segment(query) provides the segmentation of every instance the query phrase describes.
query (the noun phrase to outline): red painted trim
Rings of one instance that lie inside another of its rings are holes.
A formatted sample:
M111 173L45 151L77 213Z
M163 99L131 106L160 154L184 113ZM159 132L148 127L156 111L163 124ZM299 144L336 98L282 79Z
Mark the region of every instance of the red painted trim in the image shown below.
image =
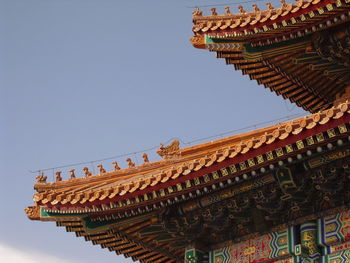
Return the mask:
M233 158L229 158L220 163L216 163L209 167L207 167L195 172L191 172L191 173L185 176L180 176L172 181L171 178L168 182L164 183L160 183L152 187L149 187L143 190L130 193L126 194L122 196L117 195L117 196L111 199L99 200L92 202L88 202L87 205L78 204L72 205L58 205L60 206L44 205L50 208L54 207L59 208L74 208L78 207L81 208L87 206L106 204L108 204L111 202L117 202L121 200L124 200L138 196L151 193L151 192L167 188L170 186L174 186L179 183L182 183L190 179L201 177L212 172L216 171L234 164L238 164L249 159L284 146L317 134L346 123L350 121L350 114L345 113L343 117L339 119L332 119L327 123L323 125L319 124L313 128L309 130L305 129L297 135L292 135L283 140L277 140L273 143L269 145L265 145L257 149L252 150L244 154L240 154Z

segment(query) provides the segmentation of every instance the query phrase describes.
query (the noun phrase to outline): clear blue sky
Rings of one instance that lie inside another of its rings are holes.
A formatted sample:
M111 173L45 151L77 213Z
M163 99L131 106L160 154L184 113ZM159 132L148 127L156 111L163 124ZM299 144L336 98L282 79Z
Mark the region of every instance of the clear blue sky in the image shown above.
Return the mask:
M192 35L191 10L188 6L222 3L226 1L144 0L0 0L0 167L2 207L0 211L0 252L3 246L8 253L17 249L33 254L39 252L60 258L65 262L131 262L119 256L65 232L64 228L57 228L54 223L34 222L27 219L23 210L25 206L32 205L33 184L36 176L28 171L72 163L93 160L148 148L175 137L190 141L281 117L303 112L264 88L216 58L214 53L193 48L188 40ZM117 160L125 167L125 157ZM103 163L110 170L111 160ZM4 254L0 253L0 261L5 258ZM150 154L152 160L156 160L155 154ZM260 2L259 7L264 8L264 2ZM222 7L217 11L224 12ZM251 3L246 5L248 10Z

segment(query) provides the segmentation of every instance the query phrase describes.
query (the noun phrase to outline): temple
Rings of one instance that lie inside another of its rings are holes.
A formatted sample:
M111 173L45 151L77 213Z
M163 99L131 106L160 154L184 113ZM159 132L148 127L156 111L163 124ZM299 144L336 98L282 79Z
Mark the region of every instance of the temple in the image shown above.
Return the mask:
M127 159L128 168L122 168L114 161L114 171L108 171L100 164L98 174L92 174L86 166L79 177L73 168L67 178L58 171L54 182L48 182L46 175L40 174L35 185L34 204L24 210L31 220L51 221L93 244L141 262L158 263L255 263L259 262L296 263L341 263L350 262L350 105L347 99L350 94L350 0L310 0L288 4L283 1L281 7L275 8L268 4L267 9L262 11L254 4L254 12L248 12L239 6L240 14L232 14L228 6L224 14L218 14L214 8L210 16L204 16L202 11L196 9L193 14L193 36L190 40L195 47L217 52L217 56L273 91L309 111L310 115L241 134L181 149L180 141L174 141L169 145L161 145L158 150L161 161L151 162L146 154L142 155L144 163L136 166L132 159Z

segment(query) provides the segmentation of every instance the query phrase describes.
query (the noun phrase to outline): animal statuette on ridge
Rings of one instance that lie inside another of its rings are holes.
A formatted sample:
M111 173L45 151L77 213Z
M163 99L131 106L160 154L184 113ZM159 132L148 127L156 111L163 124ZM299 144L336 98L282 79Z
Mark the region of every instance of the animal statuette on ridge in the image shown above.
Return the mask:
M47 177L47 175L46 177L42 171L37 177L36 175L36 179L37 183L46 183Z
M144 161L144 164L149 163L149 159L147 154L145 153L143 153L142 157Z
M70 172L70 179L72 179L76 178L75 173L75 169L71 169Z
M90 176L93 174L89 171L88 167L84 167L83 170L85 176Z
M63 173L61 171L57 171L55 174L55 178L56 182L62 181L61 173Z
M259 11L260 13L260 10L258 6L256 5L258 4L253 4L253 8L254 12L258 13Z
M241 6L238 6L238 8L241 14L244 14L248 13L244 10L243 6L239 5Z
M114 165L114 170L116 171L121 169L116 161L115 160L112 164Z
M199 10L199 8L195 8L197 9L193 11L192 14L196 16L202 16L203 15L203 11Z
M268 2L266 3L268 10L274 10L274 8L270 2Z
M104 169L102 164L101 164L97 165L97 166L99 170L100 174L106 173L106 170Z
M127 161L126 159L129 168L134 167L135 167L135 163L133 162L132 162L131 158L127 158Z

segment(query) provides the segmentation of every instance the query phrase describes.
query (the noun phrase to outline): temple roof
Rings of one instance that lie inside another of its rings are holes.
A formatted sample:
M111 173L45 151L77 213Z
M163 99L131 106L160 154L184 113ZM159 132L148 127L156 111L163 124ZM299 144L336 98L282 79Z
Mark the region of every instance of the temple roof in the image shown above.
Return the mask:
M217 52L217 58L224 58L227 64L232 64L244 74L248 74L251 78L280 95L309 111L313 112L330 107L339 97L349 96L350 63L347 40L349 36L349 17L350 5L348 0L317 0L301 1L297 0L295 4L288 4L283 0L281 7L275 8L268 2L266 10L260 10L254 3L252 12L247 12L240 6L240 14L233 14L227 6L225 14L219 14L216 9L212 7L212 14L206 16L198 9L193 12L193 29L194 35L190 40L195 47Z
M222 197L226 198L273 182L273 178L265 173L265 167L287 159L301 156L306 152L348 135L350 116L350 102L345 102L340 105L312 115L280 123L264 128L182 149L179 146L179 142L175 141L169 146L161 146L158 153L165 159L151 163L145 155L143 165L136 166L129 160L130 168L120 169L116 164L116 171L106 171L100 166L101 173L93 175L85 170L85 177L78 178L74 176L68 180L62 180L60 173L56 182L47 182L44 175L38 176L35 186L37 192L34 196L34 205L25 209L28 217L35 220L56 221L59 226L65 226L68 231L74 231L77 235L109 249L132 257L143 262L149 262L150 258L157 258L158 262L181 262L182 252L186 245L185 239L170 231L162 220L166 207L176 204L182 208L178 211L194 211L196 202L192 203L195 198L201 198L200 205L205 206L217 201L206 194L234 185L240 186L238 190L223 190ZM258 180L251 186L244 184L253 178Z
M35 185L35 189L39 192L33 196L36 204L48 207L70 207L75 210L86 206L90 203L97 204L108 203L113 200L125 200L132 197L176 184L198 176L202 176L214 169L224 162L239 163L271 148L278 147L282 144L290 143L290 139L295 138L304 133L317 132L331 120L342 118L348 111L349 103L344 103L339 106L315 114L281 123L268 127L186 148L176 150L173 155L159 161L142 165L94 175L49 183L39 180Z

